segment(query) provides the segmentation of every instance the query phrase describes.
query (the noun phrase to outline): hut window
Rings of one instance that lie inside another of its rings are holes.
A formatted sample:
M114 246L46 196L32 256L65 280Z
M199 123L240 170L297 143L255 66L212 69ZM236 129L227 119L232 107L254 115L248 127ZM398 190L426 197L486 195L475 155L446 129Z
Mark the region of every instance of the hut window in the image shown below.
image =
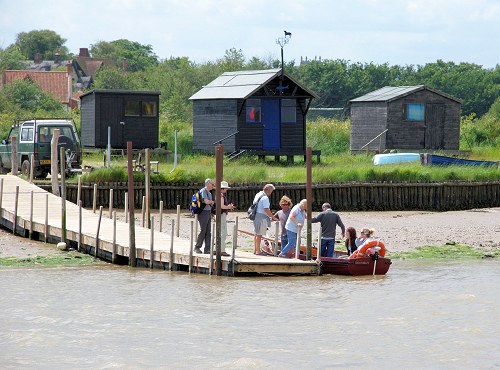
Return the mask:
M141 108L140 101L137 101L129 100L125 102L125 116L140 116L141 112Z
M411 104L406 104L406 120L409 121L424 121L425 119L425 104L421 103L409 103Z
M157 113L157 106L155 101L143 101L142 104L142 116L151 117L156 117Z
M281 102L281 119L282 123L296 123L296 100L294 99L283 99Z
M249 123L260 123L261 121L261 103L260 99L248 99L246 105L246 122Z

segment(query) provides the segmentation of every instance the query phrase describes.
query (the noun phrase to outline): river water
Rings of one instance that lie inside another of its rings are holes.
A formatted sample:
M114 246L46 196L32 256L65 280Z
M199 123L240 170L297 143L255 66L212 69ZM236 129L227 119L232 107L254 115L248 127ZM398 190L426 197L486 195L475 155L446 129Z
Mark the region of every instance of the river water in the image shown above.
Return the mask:
M306 368L399 369L403 368L476 369L500 368L500 261L430 261L395 261L386 277L344 277L338 276L296 277L230 278L113 266L56 268L0 268L0 369L34 368L41 369L134 369L143 368L302 369Z

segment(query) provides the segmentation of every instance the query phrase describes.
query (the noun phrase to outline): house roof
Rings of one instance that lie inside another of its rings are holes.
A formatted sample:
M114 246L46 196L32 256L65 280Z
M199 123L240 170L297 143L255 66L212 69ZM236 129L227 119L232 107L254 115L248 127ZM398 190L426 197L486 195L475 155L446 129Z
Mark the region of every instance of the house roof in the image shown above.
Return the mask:
M6 85L19 80L30 79L38 84L43 91L51 94L62 103L68 104L70 99L71 87L71 75L70 77L66 71L40 71L18 70L5 70L2 75L2 85Z
M191 100L216 99L246 99L269 82L280 75L282 69L257 70L252 70L229 72L225 72L189 98ZM306 88L285 73L285 76L313 97L317 98L316 94Z
M103 94L124 95L161 95L161 91L151 90L124 90L102 89L95 89L90 91L89 91L80 95L80 100L83 96L84 97L98 93L99 94Z
M458 99L443 93L437 90L427 87L423 85L417 85L415 86L403 86L395 87L387 86L377 90L371 92L360 97L350 100L350 102L367 102L374 101L385 102L389 102L394 100L411 94L421 90L428 90L452 100L461 103L462 102Z
M99 69L104 65L109 66L114 66L114 61L110 58L94 58L83 56L78 56L74 58L74 60L85 74L85 76L90 76L94 78Z

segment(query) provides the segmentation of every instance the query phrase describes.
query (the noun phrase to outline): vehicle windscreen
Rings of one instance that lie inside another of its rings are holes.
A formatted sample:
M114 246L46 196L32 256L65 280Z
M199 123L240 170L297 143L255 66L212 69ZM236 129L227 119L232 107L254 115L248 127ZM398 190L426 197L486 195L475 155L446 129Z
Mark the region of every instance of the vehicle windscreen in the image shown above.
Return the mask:
M55 126L40 126L38 132L38 142L43 143L50 143L52 139L53 133L55 129L59 129L60 131L60 136L65 136L69 138L73 141L75 142L77 141L73 133L72 127L68 126L57 127Z

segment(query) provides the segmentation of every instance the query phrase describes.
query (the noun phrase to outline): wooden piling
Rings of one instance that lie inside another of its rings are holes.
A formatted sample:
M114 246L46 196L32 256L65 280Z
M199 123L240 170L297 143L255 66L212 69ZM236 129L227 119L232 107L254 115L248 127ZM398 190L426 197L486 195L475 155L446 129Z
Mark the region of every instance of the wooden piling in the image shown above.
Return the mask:
M65 161L65 148L60 146L60 165L61 187L61 242L66 243L67 238L66 211L66 190L65 175L66 171L65 166L66 162Z
M134 184L133 180L132 157L132 142L128 141L127 144L127 150L128 172L128 189L129 211L129 233L130 249L129 264L132 268L136 266L136 257L135 234L134 197Z
M113 235L112 254L112 263L115 264L116 264L117 258L117 252L116 233L116 226L117 218L116 211L113 211Z
M60 133L60 129L54 129L53 132L51 142L51 175L52 193L58 196L60 195L59 191L58 180L58 166L57 168L58 160L58 155L57 150Z
M154 216L151 216L151 226L150 231L151 229L150 236L150 269L153 269L154 261L155 260L154 255Z
M177 205L177 214L176 212L177 219L176 223L177 227L176 232L176 236L179 237L180 229L180 205Z
M99 237L101 222L102 216L103 206L100 206L99 211L98 223L97 228L96 236L95 249L95 257L98 257L99 241Z
M2 209L3 195L4 183L3 178L0 178L0 217L2 216L1 211L2 213Z
M32 190L30 192L30 221L29 234L29 238L31 241L33 234L33 196L34 194Z
M81 252L83 248L82 247L82 239L83 241L82 232L82 202L80 199L78 202L78 212L79 216L78 227L78 242L77 240L78 251Z
M145 227L145 196L143 196L142 199L142 204L141 217L142 215L141 222L141 227Z
M97 212L96 211L97 205L97 199L98 185L96 184L94 184L93 191L93 213Z
M113 207L113 188L110 188L109 193L109 218L112 219Z
M163 201L160 201L159 206L159 231L162 232L163 215Z
M193 221L191 221L190 228L190 242L189 259L188 272L191 273L192 271L193 263L193 259L194 237L193 238L194 228Z
M34 171L34 154L31 154L30 159L30 168L29 181L31 185L33 183Z
M82 188L82 182L81 175L78 175L77 195L77 203L75 204L79 205L80 204Z
M124 205L125 219L125 223L128 223L128 216L129 218L128 211L128 194L126 191L125 193Z
M11 139L11 169L13 177L18 175L18 161L17 148L17 138L18 137L14 136Z
M18 204L19 194L19 186L16 186L15 197L15 203L14 214L13 225L13 229L12 231L14 235L16 235L17 219Z
M174 256L173 252L174 242L174 236L175 220L172 220L171 229L170 247L169 254L169 270L171 271L173 270Z
M145 162L146 167L145 176L145 208L146 224L146 228L150 228L151 226L150 213L150 182L151 184L150 177L151 173L150 154L150 149L146 147L145 152Z
M44 242L47 243L48 241L48 227L49 229L48 222L48 217L49 211L48 209L49 205L48 198L48 194L46 194L45 199L45 215L44 236Z
M312 148L307 146L306 151L306 183L307 215L306 226L307 224L306 233L306 260L310 260L312 255L312 225L311 221L312 215L312 205L313 201L312 188Z

